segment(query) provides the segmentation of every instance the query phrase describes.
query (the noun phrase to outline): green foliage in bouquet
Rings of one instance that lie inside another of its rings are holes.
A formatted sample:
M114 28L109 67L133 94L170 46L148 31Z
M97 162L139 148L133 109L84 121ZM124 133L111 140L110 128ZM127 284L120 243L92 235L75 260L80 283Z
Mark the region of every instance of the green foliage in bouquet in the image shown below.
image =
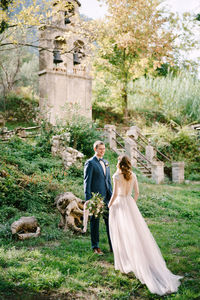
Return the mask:
M100 217L105 211L105 203L104 205L103 197L98 193L92 193L92 198L90 199L87 207L89 211L89 215L91 216L94 215L96 219L97 218Z

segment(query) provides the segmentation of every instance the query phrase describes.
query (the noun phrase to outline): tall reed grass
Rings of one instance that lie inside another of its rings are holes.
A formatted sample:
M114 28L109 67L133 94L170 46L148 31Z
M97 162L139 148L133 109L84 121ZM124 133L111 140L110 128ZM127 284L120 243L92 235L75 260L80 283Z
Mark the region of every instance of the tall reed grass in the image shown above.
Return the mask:
M159 111L163 113L167 119L176 121L177 123L182 124L193 122L200 122L200 80L196 77L192 76L189 72L181 72L178 76L174 77L173 74L170 74L166 77L156 77L158 78L149 77L147 78L143 77L133 83L130 83L129 90L129 100L128 105L131 110L145 110Z

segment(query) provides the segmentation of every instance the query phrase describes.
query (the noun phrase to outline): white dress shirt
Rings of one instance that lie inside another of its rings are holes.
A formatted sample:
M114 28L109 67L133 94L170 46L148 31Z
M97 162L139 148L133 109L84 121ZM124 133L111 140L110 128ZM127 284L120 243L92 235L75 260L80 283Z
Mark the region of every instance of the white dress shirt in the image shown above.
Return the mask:
M106 174L106 168L104 163L102 159L103 158L98 158L97 156L97 158L99 161L103 169L104 173L105 176Z

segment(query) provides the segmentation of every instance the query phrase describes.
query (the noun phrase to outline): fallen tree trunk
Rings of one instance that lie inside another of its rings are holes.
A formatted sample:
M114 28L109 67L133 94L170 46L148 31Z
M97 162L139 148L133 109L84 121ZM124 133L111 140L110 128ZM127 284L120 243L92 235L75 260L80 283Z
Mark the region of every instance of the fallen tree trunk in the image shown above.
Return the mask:
M73 194L70 192L64 192L66 193L60 195L56 197L55 201L57 208L59 211L61 215L61 219L59 225L58 224L59 227L64 229L64 231L68 229L70 229L74 231L75 232L83 233L83 228L82 230L83 224L83 205L82 200L78 198Z
M40 234L40 228L38 225L36 218L33 216L29 217L22 217L18 220L14 222L11 224L11 228L12 234L17 236L20 240L23 240L28 239L34 237L38 237Z

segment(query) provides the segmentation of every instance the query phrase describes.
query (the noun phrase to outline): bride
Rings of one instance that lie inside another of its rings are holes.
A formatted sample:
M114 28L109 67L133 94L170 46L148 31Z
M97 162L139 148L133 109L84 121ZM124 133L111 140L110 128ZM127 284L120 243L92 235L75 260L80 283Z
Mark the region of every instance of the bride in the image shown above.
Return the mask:
M176 292L180 283L181 276L177 276L171 273L167 267L161 253L136 204L139 193L138 185L136 175L131 170L131 164L130 160L126 155L118 158L117 170L113 177L114 186L113 187L113 193L108 206L110 209L109 221L110 235L113 248L115 269L125 273L134 272L135 276L144 284L146 284L151 293L161 295ZM134 199L132 198L131 193L134 188Z

